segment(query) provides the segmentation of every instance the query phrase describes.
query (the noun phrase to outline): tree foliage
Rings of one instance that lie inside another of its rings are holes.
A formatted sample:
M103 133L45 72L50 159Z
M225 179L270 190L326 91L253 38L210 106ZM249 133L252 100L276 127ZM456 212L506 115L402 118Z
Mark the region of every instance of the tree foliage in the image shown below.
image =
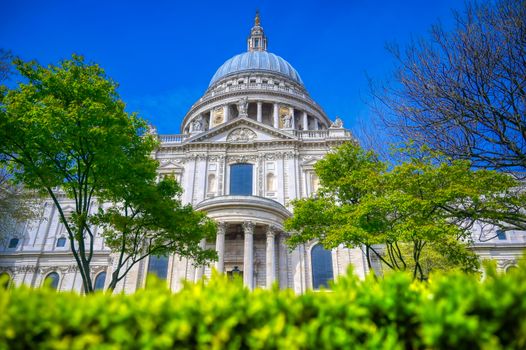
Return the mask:
M215 223L202 212L194 211L190 204L183 205L180 199L183 190L173 178L166 178L157 183L140 181L131 186L127 183L112 192L108 199L112 201L112 205L106 209L100 208L98 214L93 219L93 223L97 224L104 228L105 243L117 254L108 289L113 290L118 282L126 275L129 270L146 257L153 254L158 256L176 253L180 256L192 257L197 265L215 258L215 250L205 250L200 247L200 241L204 238L210 238L214 236L216 231Z
M426 145L455 159L470 159L475 166L518 171L526 171L526 2L522 0L500 0L480 3L469 1L464 13L455 13L453 30L447 32L440 24L432 27L430 37L416 41L404 48L392 44L389 49L398 63L393 84L373 87L377 110L383 121L400 140L414 139L416 148Z
M115 204L122 201L126 204L108 212L117 221L118 210L135 208L136 216L142 215L144 221L152 221L142 226L149 229L159 224L155 233L171 233L169 239L180 238L191 230L187 225L198 231L203 225L208 227L203 218L175 200L170 202L170 196L177 193L174 184L163 183L155 185L158 163L150 157L157 144L157 139L146 131L146 123L136 115L127 113L123 102L116 91L118 85L108 78L102 68L95 64L86 63L82 57L74 55L71 60L64 60L58 65L42 66L35 62L24 62L19 59L14 60L16 67L26 82L11 90L4 89L0 102L0 148L1 160L14 175L14 179L29 189L37 190L50 197L56 206L70 241L71 250L79 268L85 292L93 291L90 266L94 250L95 236L93 230L92 214L99 199L110 198ZM129 242L121 238L129 233L113 230L113 235L107 232L106 239L117 252L130 253ZM172 246L179 252L197 253L197 248L191 245L198 238L194 231L185 250L177 244ZM73 210L65 212L64 196L73 201ZM168 219L179 220L180 233L174 233L176 222L168 223ZM148 244L149 240L141 240L138 245ZM109 221L116 228L122 227L115 222ZM155 210L168 216L148 212ZM120 240L125 246L116 244ZM208 233L208 228L201 235Z
M517 183L515 179L508 175L489 170L472 171L470 161L443 158L441 163L436 161L437 155L423 150L417 153L409 152L406 161L393 167L381 162L373 152L366 152L354 144L346 143L334 152L328 154L314 166L320 181L321 188L314 197L294 201L294 216L286 221L285 228L296 233L288 241L293 246L313 239L321 241L326 247L332 248L342 244L348 247L359 247L364 249L370 267L372 256L376 256L388 267L395 270L411 270L414 276L423 279L427 273L422 265L424 252L435 254L446 262L470 271L477 269L477 259L469 248L472 226L477 220L498 223L509 215L506 204L518 198L510 198Z

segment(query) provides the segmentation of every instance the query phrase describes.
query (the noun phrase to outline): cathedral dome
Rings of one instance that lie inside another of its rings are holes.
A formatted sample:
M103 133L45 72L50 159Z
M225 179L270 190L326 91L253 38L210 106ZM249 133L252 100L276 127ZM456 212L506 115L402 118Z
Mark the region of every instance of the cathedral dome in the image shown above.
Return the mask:
M284 76L301 85L304 85L297 71L285 60L279 56L269 52L261 50L262 51L249 51L235 56L226 61L216 72L212 78L209 85L210 86L221 79L228 76L244 72L248 72L259 71L275 73Z

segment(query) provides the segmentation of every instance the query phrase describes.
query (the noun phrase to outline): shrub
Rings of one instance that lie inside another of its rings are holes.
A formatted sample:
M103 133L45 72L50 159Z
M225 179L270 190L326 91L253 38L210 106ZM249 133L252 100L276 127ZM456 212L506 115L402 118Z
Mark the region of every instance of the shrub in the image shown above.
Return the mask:
M521 262L520 267L507 274L498 274L492 266L487 268L485 279L481 281L479 276L455 272L433 275L428 282L413 282L411 277L402 273L393 273L377 281L372 276L361 282L351 272L332 285L332 291L310 292L296 296L292 291L279 289L247 291L240 281L228 281L225 277L217 275L205 283L187 284L179 293L171 293L161 281L150 281L147 288L130 295L112 295L99 293L87 296L71 293L58 293L48 288L34 289L23 287L0 290L0 349L81 349L88 348L111 349L237 349L241 348L260 349L452 349L526 349L526 264Z

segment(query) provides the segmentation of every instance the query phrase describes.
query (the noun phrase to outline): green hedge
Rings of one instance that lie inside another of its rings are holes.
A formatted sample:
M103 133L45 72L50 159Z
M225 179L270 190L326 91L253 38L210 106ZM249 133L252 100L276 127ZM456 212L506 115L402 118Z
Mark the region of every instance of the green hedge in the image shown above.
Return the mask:
M351 275L338 280L331 292L309 292L303 295L296 295L290 290L257 290L251 293L238 284L217 276L205 284L189 284L179 293L170 293L161 282L149 283L150 287L130 295L97 294L85 297L74 293L57 293L48 289L14 288L0 291L0 349L83 349L87 348L114 349L222 349L226 348L281 349L522 349L526 348L526 264L522 261L520 267L507 274L498 274L493 267L486 270L486 278L481 282L480 277L455 272L444 275L435 275L426 283L412 282L410 276L403 274L391 274L378 281L371 278L361 281Z

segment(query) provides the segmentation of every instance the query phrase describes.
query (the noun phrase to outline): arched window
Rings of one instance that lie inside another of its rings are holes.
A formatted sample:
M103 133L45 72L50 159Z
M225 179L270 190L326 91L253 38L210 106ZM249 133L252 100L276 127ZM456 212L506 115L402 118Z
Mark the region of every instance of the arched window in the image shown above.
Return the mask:
M313 288L318 289L323 286L327 287L329 281L333 279L332 255L330 250L326 250L321 244L316 244L311 251L311 261L313 284Z
M162 279L166 279L167 277L168 263L168 257L166 256L157 256L151 255L149 259L148 272L148 273L155 274L158 278Z
M0 273L0 288L7 289L8 289L11 283L11 278L9 274L5 272L1 272L3 273Z
M208 193L211 193L216 192L216 178L214 174L209 174L208 177Z
M518 269L518 267L514 265L511 265L509 266L505 269L506 274L507 273L514 271Z
M253 165L251 164L239 163L241 164L234 164L230 166L230 195L252 195L252 191Z
M52 288L56 290L58 287L59 282L60 278L59 274L55 272L50 272L46 277L44 281L45 284L47 284Z
M64 237L62 237L57 240L56 247L65 247L66 242L66 238Z
M17 238L13 238L9 241L8 248L16 248L19 242L19 239Z
M103 290L104 288L106 277L106 272L101 272L96 276L94 286L94 290Z
M272 173L268 173L266 179L266 183L267 191L271 192L275 192L276 190L276 178L274 174Z

